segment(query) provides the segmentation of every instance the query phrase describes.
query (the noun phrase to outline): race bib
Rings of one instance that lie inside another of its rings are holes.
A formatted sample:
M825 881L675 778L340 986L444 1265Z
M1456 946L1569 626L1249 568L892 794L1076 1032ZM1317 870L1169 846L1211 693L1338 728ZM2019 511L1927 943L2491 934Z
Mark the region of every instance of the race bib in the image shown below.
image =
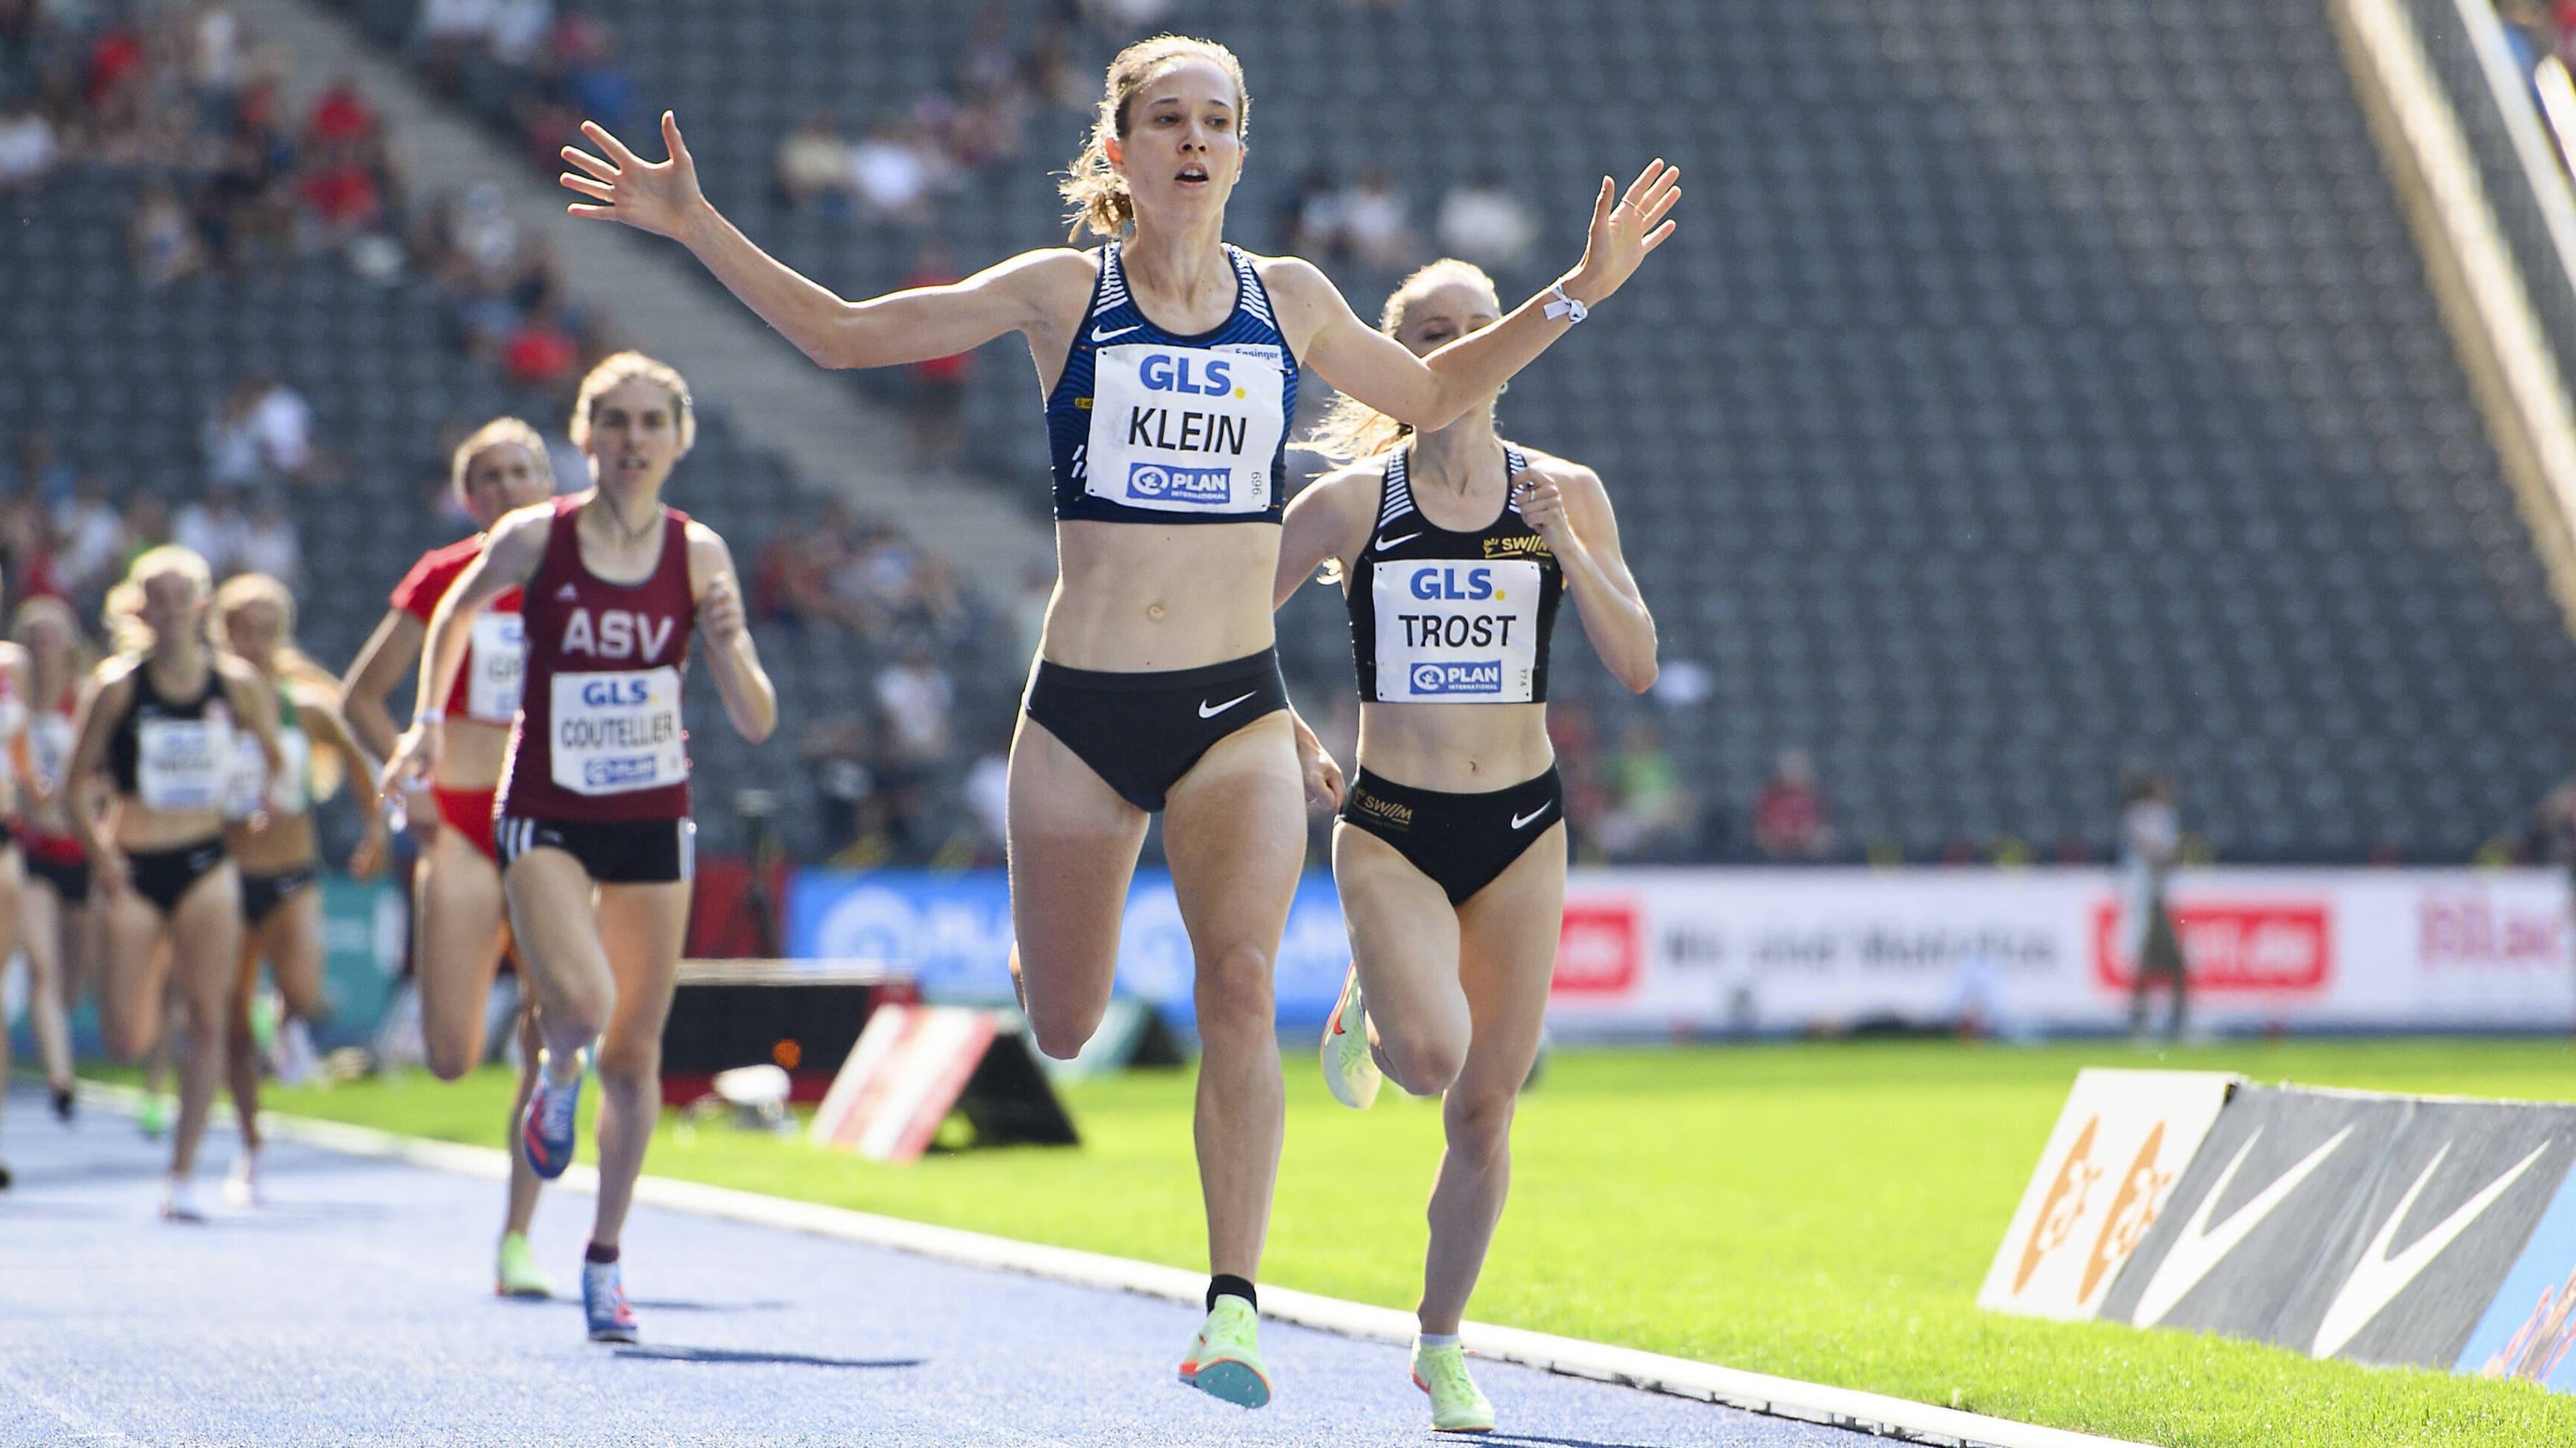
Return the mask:
M33 775L51 788L60 788L75 740L72 720L66 715L49 712L30 719L27 734L29 766Z
M1490 561L1433 559L1377 562L1371 586L1375 620L1376 701L1445 704L1532 703L1538 620L1542 595L1541 564L1526 560Z
M147 808L170 811L218 808L224 804L233 759L232 729L228 718L212 717L200 719L147 719L137 723L137 795Z
M607 795L678 785L688 777L688 764L682 727L679 672L670 666L639 671L558 673L552 677L550 757L553 783L580 795Z
M264 808L277 815L301 815L309 806L308 788L311 747L309 736L298 726L281 726L277 735L283 766L274 781L267 778L265 760L255 735L247 731L233 732L235 764L227 784L225 816L243 821Z
M1090 495L1127 506L1175 513L1256 514L1268 509L1278 482L1270 473L1283 435L1284 374L1278 360L1245 352L1152 345L1124 345L1097 349L1091 419L1085 458L1085 489Z
M478 721L506 725L514 720L522 703L525 662L524 619L519 613L484 612L476 616L472 629L469 673L466 682L466 716Z

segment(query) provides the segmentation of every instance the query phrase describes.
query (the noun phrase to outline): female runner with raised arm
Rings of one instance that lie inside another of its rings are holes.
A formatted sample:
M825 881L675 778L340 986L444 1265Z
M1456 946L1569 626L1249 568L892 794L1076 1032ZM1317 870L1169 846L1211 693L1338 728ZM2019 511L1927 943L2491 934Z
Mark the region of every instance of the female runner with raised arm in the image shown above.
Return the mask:
M687 384L670 367L630 351L602 360L581 383L570 433L590 459L591 489L507 516L436 609L426 633L417 699L447 698L477 614L504 592L521 589L528 666L495 825L512 928L537 997L541 1069L522 1119L518 1147L541 1178L558 1178L574 1156L577 1101L586 1055L595 1043L602 1088L596 1213L582 1271L585 1314L593 1341L634 1342L637 1329L622 1283L619 1237L660 1106L659 1052L685 934L694 854L681 690L692 627L705 632L709 667L733 726L756 744L776 727L777 695L754 650L734 564L721 537L660 501L666 480L695 437ZM387 789L436 767L442 751L443 711L423 701L386 770Z
M211 617L212 641L253 669L273 697L283 767L270 776L251 737L235 735L237 760L227 803L227 849L241 878L243 933L226 1060L242 1146L224 1186L227 1200L238 1207L262 1204L258 1087L260 1071L252 1014L262 961L266 961L284 1005L277 1046L280 1079L285 1085L301 1084L315 1062L309 1027L322 1015L324 953L318 844L313 813L317 799L343 778L356 778L365 831L347 867L352 878L370 879L381 866L387 842L383 812L375 808L372 786L381 766L342 722L337 682L295 646L295 600L282 582L265 573L243 573L226 580L215 592Z
M22 782L19 828L27 875L20 899L21 940L31 971L30 1015L57 1117L68 1124L74 1115L73 1060L67 1019L94 964L89 864L64 815L71 808L94 808L89 785L68 789L64 772L70 758L79 688L90 664L76 613L59 598L37 594L20 603L11 636L26 652L29 664L28 721L14 748L14 770Z
M1016 971L1035 1040L1052 1056L1075 1055L1111 999L1123 905L1151 811L1162 810L1175 891L1194 954L1201 1057L1195 1136L1209 1227L1208 1317L1180 1363L1183 1379L1226 1401L1257 1408L1272 1390L1258 1351L1255 1286L1283 1127L1284 1101L1274 1033L1272 970L1303 856L1300 759L1288 720L1266 588L1276 566L1285 436L1301 361L1337 388L1418 426L1439 427L1467 412L1615 291L1671 230L1679 172L1653 162L1620 197L1604 177L1582 262L1495 326L1424 358L1361 323L1323 273L1302 259L1254 257L1222 241L1226 199L1243 172L1248 94L1237 58L1220 44L1165 36L1131 45L1111 62L1090 142L1062 186L1077 225L1108 239L1097 250L1032 250L954 284L847 302L763 253L706 201L674 116L661 117L668 161L648 163L595 123L583 128L602 155L565 147L573 211L680 240L736 295L820 365L871 368L952 355L1015 331L1025 339L1047 394L1060 571L1009 759L1008 834Z
M507 939L501 875L494 837L494 806L520 701L525 652L516 590L499 594L474 618L464 659L441 707L446 715L439 758L425 788L407 781L405 810L419 853L412 880L413 955L426 1063L439 1080L455 1080L484 1060L487 1007ZM385 702L400 679L416 672L427 627L437 606L483 549L489 530L506 514L550 499L556 484L542 436L518 417L488 421L460 443L451 458L451 488L477 529L476 535L425 553L393 591L388 611L350 668L343 685L345 717L363 745L383 758L394 750L397 735ZM519 1017L520 1079L502 1134L510 1162L503 1231L496 1249L494 1292L514 1298L548 1298L553 1291L526 1238L543 1184L515 1147L519 1122L538 1070L533 991L523 990Z
M1429 1205L1430 1237L1411 1368L1441 1432L1484 1432L1494 1427L1494 1409L1468 1376L1456 1333L1506 1199L1514 1103L1535 1059L1555 961L1567 869L1562 797L1545 722L1552 628L1562 598L1573 599L1593 647L1630 690L1643 691L1656 678L1656 628L1622 556L1610 499L1592 470L1499 439L1490 396L1448 427L1416 432L1350 398L1338 400L1315 442L1328 456L1357 460L1303 492L1287 510L1274 592L1281 604L1322 564L1345 592L1362 703L1357 768L1333 836L1333 868L1356 959L1321 1048L1326 1083L1342 1103L1365 1110L1385 1073L1414 1095L1442 1094L1446 1144ZM1439 261L1413 274L1387 302L1383 331L1420 354L1495 324L1501 310L1490 278L1466 262Z
M234 731L250 729L270 777L282 768L269 689L247 665L208 646L203 637L212 579L203 557L179 545L161 545L138 556L108 598L107 627L122 650L98 666L82 703L67 778L76 782L104 770L116 791L105 826L77 808L66 817L92 867L92 880L103 915L102 1027L111 1054L128 1061L147 1054L168 1027L170 996L178 997L185 1031L178 1114L161 1212L170 1221L203 1221L192 1187L194 1165L215 1093L224 1077L228 1025L242 931L239 878L225 852L224 794L235 764Z

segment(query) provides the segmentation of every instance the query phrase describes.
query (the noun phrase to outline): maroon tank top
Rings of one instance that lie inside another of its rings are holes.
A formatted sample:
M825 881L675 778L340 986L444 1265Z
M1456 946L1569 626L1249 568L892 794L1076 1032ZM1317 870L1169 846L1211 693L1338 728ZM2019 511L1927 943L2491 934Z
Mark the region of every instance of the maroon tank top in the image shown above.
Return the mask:
M682 819L690 813L686 735L682 726L681 687L696 610L689 578L685 513L666 507L663 548L652 574L635 584L614 584L598 578L583 564L575 519L580 498L557 499L542 561L523 593L526 658L525 688L497 809L507 817L601 822Z

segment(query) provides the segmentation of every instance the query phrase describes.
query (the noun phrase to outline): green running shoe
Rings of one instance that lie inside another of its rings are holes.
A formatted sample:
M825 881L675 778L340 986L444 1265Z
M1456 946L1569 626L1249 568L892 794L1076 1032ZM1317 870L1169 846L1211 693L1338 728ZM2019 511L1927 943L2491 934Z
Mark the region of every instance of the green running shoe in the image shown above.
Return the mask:
M146 1138L159 1139L168 1131L175 1101L170 1095L153 1092L144 1096L137 1106L135 1120L139 1129Z
M1495 1408L1468 1375L1461 1346L1427 1347L1415 1345L1411 1361L1413 1382L1431 1398L1434 1431L1449 1433L1486 1433L1495 1427Z
M521 1232L506 1232L501 1239L497 1255L495 1289L496 1295L513 1298L539 1300L553 1297L552 1283L539 1267L529 1241Z
M1371 1107L1383 1083L1383 1074L1373 1058L1364 1003L1354 962L1346 978L1346 984L1322 1039L1320 1054L1323 1075L1333 1098L1344 1105L1361 1111Z
M1271 1399L1272 1386L1261 1359L1257 1342L1258 1316L1249 1302L1230 1294L1219 1296L1180 1366L1181 1380L1221 1400L1246 1408L1261 1408Z

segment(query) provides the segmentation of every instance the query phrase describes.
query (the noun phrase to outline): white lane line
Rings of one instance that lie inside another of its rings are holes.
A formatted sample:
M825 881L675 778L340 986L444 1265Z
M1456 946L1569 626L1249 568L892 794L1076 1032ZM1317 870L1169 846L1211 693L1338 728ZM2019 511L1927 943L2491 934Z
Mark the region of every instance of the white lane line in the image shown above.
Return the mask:
M1909 1442L1960 1448L2152 1448L2145 1444L2006 1420L1917 1402L1550 1334L1468 1321L1461 1329L1463 1344L1480 1357ZM838 1239L983 1268L1198 1305L1206 1288L1205 1273L646 1174L638 1182L635 1199L662 1208ZM507 1179L508 1159L501 1149L411 1138L371 1128L271 1113L261 1116L268 1136L341 1153L396 1161L494 1180ZM1417 1324L1409 1313L1265 1284L1262 1315L1360 1340L1409 1347ZM115 1110L130 1110L140 1093L128 1088L83 1081L81 1094ZM595 1193L595 1169L575 1164L555 1186Z

